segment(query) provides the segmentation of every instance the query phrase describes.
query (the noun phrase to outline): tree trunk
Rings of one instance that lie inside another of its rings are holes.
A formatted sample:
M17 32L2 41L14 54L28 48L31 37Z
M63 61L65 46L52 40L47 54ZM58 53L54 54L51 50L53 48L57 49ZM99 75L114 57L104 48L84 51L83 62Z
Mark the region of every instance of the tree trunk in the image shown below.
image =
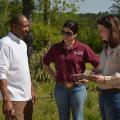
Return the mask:
M31 26L32 18L32 11L33 7L32 0L22 0L23 6L23 15L25 15L28 19L30 23ZM27 50L28 56L29 58L32 54L33 50L33 36L31 30L28 35L28 36L25 37L24 40L25 41L27 45Z
M33 10L32 0L22 0L23 6L23 13L29 20L30 22L32 18L31 19L32 15L32 8Z
M44 22L45 24L49 24L49 19L50 21L49 15L50 10L49 12L50 9L50 1L48 0L44 0Z

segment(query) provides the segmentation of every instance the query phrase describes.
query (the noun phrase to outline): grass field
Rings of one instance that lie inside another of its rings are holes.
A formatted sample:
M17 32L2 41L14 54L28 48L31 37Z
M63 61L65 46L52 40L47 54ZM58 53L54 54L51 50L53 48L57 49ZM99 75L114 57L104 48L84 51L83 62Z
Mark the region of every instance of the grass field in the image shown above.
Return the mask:
M36 103L34 106L33 120L58 120L58 114L56 106L53 95L54 83L55 82L49 82L47 83L42 83L41 82L40 87L36 87L37 98ZM95 89L94 90L95 86L94 83L89 83L88 86L88 95L87 100L85 106L85 113L84 111L85 120L100 120L100 116L98 106L98 98L97 94L98 95ZM3 120L3 117L0 111L0 120Z
M34 106L33 120L59 120L58 118L58 114L55 102L53 95L54 85L55 83L52 81L45 83L39 83L41 84L37 86L36 89L37 98L36 103ZM95 88L96 88L96 86L93 82L89 82L88 85L88 95L87 100L85 106L84 112L84 116L85 120L101 120L100 117L101 119L98 106L98 94ZM4 120L3 117L2 113L0 111L0 120ZM89 69L90 71L91 67L89 64L87 67L88 71ZM0 107L1 109L1 105L0 103Z

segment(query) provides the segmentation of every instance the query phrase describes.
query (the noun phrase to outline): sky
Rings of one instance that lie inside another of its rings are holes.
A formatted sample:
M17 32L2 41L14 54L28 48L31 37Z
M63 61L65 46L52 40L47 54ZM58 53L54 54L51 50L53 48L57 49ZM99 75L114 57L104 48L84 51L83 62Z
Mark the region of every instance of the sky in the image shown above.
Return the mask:
M80 10L79 8L79 13L96 13L110 11L109 7L110 8L112 6L113 0L79 0ZM41 0L33 0L37 3L36 4L40 3L39 2L37 2ZM54 0L51 0L52 3ZM60 0L62 1L64 0Z
M80 1L80 8L79 12L82 13L95 13L109 11L111 10L109 9L112 5L113 1L111 0L86 0L83 2Z

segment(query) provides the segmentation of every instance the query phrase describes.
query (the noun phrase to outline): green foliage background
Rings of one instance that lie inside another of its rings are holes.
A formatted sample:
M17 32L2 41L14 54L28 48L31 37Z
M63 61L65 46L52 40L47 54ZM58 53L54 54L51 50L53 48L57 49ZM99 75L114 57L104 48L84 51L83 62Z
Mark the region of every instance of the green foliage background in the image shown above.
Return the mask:
M48 24L45 24L44 19L44 15L43 8L39 11L33 11L32 16L32 21L31 30L34 37L33 43L34 49L33 53L30 58L30 67L31 75L33 83L36 87L37 97L37 102L34 107L34 109L33 120L58 120L58 114L55 102L53 95L53 91L55 83L51 80L51 79L46 73L42 65L42 60L44 55L51 45L62 40L61 31L63 29L62 27L65 21L69 19L76 21L79 25L78 40L90 46L95 52L99 54L102 48L100 40L97 29L96 20L101 16L109 14L108 12L95 14L87 13L89 14L75 14L76 10L74 5L75 4L71 5L73 11L66 13L68 12L58 12L57 3L53 10L50 10L48 14L49 17ZM16 2L13 2L9 3L8 0L0 0L0 37L2 37L8 33L9 29L9 21L12 16L19 13L22 13L22 3L17 0L13 0ZM98 107L98 95L96 89L96 85L93 83L88 83L88 96L85 107L85 120L101 120L101 119ZM0 120L3 120L2 110L1 112L0 110ZM117 15L120 10L113 7L114 12L118 11ZM87 68L87 69L91 70L91 66L89 64ZM120 0L113 0L116 1L114 2L119 4ZM63 10L69 5L65 4ZM56 2L60 3L60 0L55 0ZM43 7L42 3L40 7ZM118 6L120 5L118 4L114 4Z

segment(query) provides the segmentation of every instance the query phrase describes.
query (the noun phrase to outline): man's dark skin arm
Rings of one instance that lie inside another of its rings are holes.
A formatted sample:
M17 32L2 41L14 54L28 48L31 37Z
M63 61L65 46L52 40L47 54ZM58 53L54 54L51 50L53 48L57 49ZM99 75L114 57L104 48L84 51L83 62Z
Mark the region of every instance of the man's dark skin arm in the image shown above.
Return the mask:
M7 117L9 117L13 114L13 110L12 103L10 100L10 99L7 87L7 80L0 80L0 88L2 95L3 99L3 103L2 110L3 114Z
M32 84L31 88L32 100L33 105L34 104L36 100L36 96L35 91L33 86Z

